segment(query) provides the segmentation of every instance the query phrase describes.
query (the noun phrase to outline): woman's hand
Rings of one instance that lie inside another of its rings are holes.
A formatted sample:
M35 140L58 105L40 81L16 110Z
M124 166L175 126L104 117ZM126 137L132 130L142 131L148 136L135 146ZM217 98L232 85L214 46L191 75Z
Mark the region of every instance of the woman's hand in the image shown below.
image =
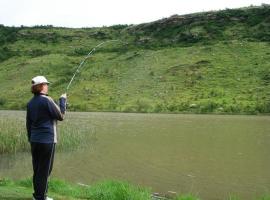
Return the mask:
M60 96L61 98L65 98L66 100L67 96L67 93L65 93Z

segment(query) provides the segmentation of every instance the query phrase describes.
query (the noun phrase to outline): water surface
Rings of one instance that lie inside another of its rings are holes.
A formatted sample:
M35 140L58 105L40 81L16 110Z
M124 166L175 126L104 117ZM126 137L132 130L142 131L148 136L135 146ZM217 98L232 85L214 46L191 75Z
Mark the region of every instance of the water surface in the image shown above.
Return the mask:
M175 191L179 193L192 193L203 199L225 199L232 195L248 200L270 192L270 118L266 116L240 116L218 115L193 115L171 114L134 114L112 113L67 113L67 120L61 123L79 123L82 129L90 126L94 127L94 138L92 134L84 148L70 152L60 152L56 154L54 168L52 176L79 183L90 184L103 179L115 179L126 180L136 184L151 187L153 191L160 192ZM22 178L31 176L31 157L29 153L21 153L14 155L3 155L0 159L0 177ZM23 117L25 112L21 112L17 117Z

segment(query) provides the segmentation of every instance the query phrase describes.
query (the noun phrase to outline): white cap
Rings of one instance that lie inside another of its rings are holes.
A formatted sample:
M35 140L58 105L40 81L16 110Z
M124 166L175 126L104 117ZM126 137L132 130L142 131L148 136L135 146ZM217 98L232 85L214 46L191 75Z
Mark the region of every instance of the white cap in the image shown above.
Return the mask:
M43 76L37 76L33 78L32 81L32 86L45 83L45 84L49 84L51 82L48 82L46 78Z

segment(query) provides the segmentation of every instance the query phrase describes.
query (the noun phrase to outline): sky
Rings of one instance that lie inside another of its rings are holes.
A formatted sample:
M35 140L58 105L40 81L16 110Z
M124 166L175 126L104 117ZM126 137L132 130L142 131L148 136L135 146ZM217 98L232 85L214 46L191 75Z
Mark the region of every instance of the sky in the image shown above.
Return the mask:
M223 9L244 7L252 5L270 4L270 0L0 0L0 24L3 24L7 26L20 26L49 25L65 27L72 27L76 28L83 27L97 27L114 25L119 24L137 24L149 22L164 18L176 14L185 14L204 11L218 10Z

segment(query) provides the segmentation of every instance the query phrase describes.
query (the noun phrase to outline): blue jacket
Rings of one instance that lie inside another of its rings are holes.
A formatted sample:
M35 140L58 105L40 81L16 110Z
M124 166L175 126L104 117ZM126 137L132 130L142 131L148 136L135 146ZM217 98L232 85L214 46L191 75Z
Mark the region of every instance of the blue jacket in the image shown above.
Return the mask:
M48 143L57 143L57 137L56 126L57 120L61 121L64 119L64 115L66 110L66 98L59 98L59 106L54 102L52 98L44 94L40 93L41 94L35 94L33 98L29 101L27 105L26 124L29 142Z

